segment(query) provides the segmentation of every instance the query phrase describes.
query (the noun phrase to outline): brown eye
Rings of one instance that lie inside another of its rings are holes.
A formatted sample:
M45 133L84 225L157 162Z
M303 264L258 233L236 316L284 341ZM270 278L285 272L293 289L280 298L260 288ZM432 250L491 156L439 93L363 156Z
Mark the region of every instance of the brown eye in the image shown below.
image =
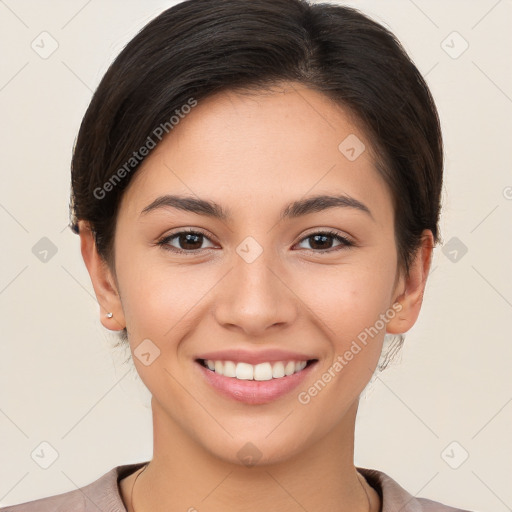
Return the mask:
M355 245L351 241L337 233L333 231L328 231L326 232L320 232L311 234L301 240L300 244L305 241L309 241L310 247L314 252L323 252L328 251L334 247L334 250L340 250L336 248L342 249L348 247ZM333 239L340 242L337 246L333 246Z
M210 239L205 234L199 231L188 230L186 231L181 231L167 236L158 242L158 245L162 246L166 250L185 253L186 252L197 252L203 249L213 247L213 243L210 247L202 247L203 242Z

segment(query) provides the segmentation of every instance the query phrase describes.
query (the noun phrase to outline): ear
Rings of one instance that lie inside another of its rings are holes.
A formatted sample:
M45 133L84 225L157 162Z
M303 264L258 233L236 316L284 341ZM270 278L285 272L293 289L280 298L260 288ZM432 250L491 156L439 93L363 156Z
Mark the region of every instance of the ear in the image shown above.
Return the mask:
M386 333L401 334L407 332L415 323L419 315L423 299L424 291L432 260L432 254L434 246L434 240L431 230L423 230L421 245L417 250L414 260L411 265L408 279L401 275L399 282L394 291L395 297L391 304L400 303L402 309L386 324Z
M119 293L112 273L104 259L98 253L94 236L89 224L84 221L79 221L79 234L81 241L81 253L90 276L97 300L100 306L100 320L104 327L110 330L119 331L123 329L126 325ZM112 318L107 318L107 313L112 313Z

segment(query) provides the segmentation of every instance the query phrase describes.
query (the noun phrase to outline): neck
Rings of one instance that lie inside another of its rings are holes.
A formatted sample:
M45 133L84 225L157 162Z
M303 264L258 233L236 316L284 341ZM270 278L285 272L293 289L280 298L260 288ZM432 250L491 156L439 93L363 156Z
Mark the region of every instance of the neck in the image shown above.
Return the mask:
M162 511L170 512L206 508L212 512L258 512L262 509L272 509L284 512L303 512L307 510L338 510L342 512L369 512L369 499L373 510L378 510L378 495L357 472L353 463L354 430L357 405L356 401L338 427L296 455L276 463L256 464L251 466L224 460L209 452L160 409L158 403L153 400L154 457L140 477L134 490L133 508L135 512Z

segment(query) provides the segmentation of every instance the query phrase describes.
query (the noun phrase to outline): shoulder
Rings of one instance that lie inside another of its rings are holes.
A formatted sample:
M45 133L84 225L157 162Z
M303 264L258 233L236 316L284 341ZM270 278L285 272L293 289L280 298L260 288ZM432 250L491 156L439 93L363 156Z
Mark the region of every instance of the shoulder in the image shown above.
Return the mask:
M373 469L363 468L357 467L358 472L366 478L367 482L380 494L382 505L381 512L392 512L399 510L402 512L472 512L467 510L454 507L424 498L419 498L412 495L403 488L394 480L384 472Z
M98 510L113 512L126 512L119 490L119 480L140 468L145 462L123 465L115 467L88 485L63 493L1 508L0 512L98 512Z
M71 512L86 511L85 497L77 490L64 493L14 505L0 508L0 512L62 512L67 511Z

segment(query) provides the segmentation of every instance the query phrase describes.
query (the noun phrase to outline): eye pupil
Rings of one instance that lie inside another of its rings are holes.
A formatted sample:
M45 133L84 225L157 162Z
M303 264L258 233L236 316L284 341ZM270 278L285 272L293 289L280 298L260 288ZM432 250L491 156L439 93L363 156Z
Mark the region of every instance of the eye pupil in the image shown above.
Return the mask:
M314 243L310 245L315 249L326 249L325 244L325 243L329 238L333 239L331 235L320 234L316 234L311 237L314 241ZM320 247L315 247L315 246L319 241L320 243ZM332 246L332 240L330 245ZM331 247L326 247L329 248Z
M179 243L181 248L184 249L190 249L191 247L185 247L182 245L190 244L194 245L195 244L201 246L201 239L203 235L202 234L190 233L184 233L179 236ZM197 247L192 247L192 249L195 248Z

